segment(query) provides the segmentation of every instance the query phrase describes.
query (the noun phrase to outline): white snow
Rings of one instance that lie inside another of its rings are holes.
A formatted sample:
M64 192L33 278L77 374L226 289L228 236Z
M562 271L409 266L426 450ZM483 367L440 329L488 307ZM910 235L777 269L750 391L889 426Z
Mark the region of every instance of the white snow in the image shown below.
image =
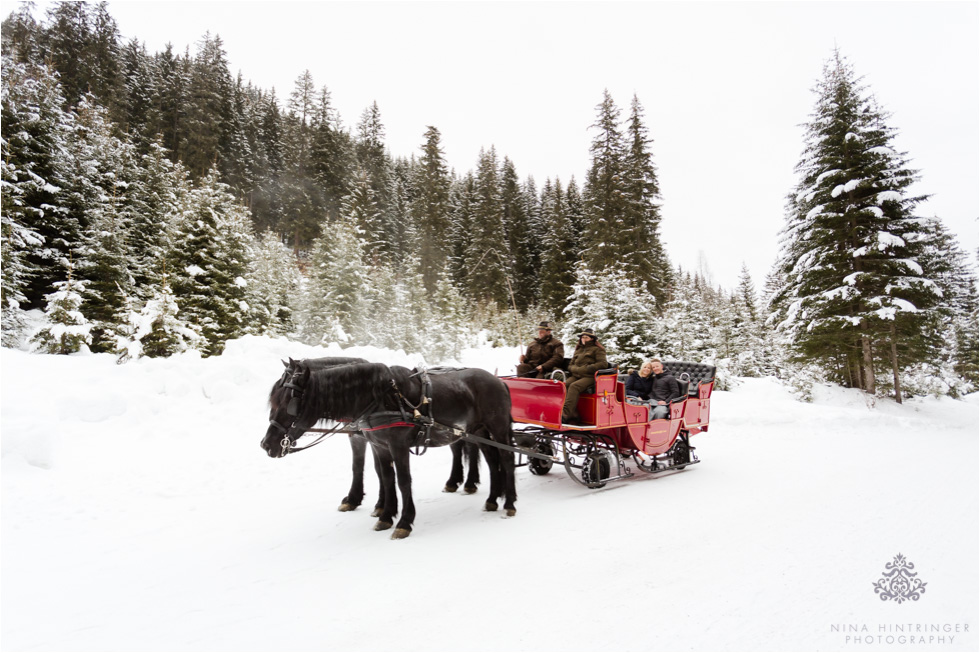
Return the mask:
M774 380L743 379L733 391L713 394L710 430L692 438L702 463L665 476L638 476L591 491L556 470L541 478L519 468L517 517L481 511L487 483L473 496L440 492L449 471L450 451L438 448L411 460L418 517L411 537L400 542L373 530L369 507L345 514L335 510L350 482L350 450L341 436L282 460L269 459L257 444L267 428L267 391L282 371L281 358L342 354L413 366L421 357L369 348L312 347L252 336L231 342L223 356L205 359L194 353L117 365L112 355L52 356L2 349L2 602L4 650L192 651L381 650L433 651L814 650L976 650L978 643L978 397L911 400L902 405L841 388L819 387L813 404L798 403ZM874 639L894 624L969 624L969 632L926 633L949 639L913 645L854 644L847 625L865 626ZM900 552L928 586L920 601L882 602L871 587ZM505 373L512 371L519 349L469 349L459 362ZM367 473L368 502L373 504L378 481Z
M185 270L186 273L192 276L197 276L205 273L205 270L199 266L193 264L186 267Z

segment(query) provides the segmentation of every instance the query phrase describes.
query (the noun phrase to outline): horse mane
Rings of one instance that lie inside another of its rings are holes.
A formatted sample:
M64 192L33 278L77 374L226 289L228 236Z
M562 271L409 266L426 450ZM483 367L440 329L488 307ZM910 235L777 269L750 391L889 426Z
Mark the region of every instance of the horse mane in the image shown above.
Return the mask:
M290 369L297 370L302 370L303 368L316 369L368 362L366 359L354 357L323 357L318 358L294 360L290 358L290 362L286 367L287 374ZM289 375L284 373L271 387L269 397L269 405L271 409L277 410L283 400L288 398L284 396L288 389L283 387Z
M382 363L356 363L309 370L309 375L305 383L302 404L298 421L314 422L322 418L340 420L357 418L369 405L373 401L383 408L391 409L396 407L391 391L393 378L391 369Z

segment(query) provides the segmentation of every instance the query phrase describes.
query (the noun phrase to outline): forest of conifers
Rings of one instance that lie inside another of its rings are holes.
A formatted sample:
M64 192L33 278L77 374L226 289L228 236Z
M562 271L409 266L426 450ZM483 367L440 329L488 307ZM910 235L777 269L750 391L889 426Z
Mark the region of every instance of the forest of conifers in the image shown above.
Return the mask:
M480 152L473 171L449 171L437 126L420 127L418 152L406 158L387 151L381 111L374 103L348 128L332 105L330 92L304 71L283 98L232 75L219 35L204 34L194 51L149 53L138 39L124 40L105 3L59 2L40 18L25 4L2 22L3 344L62 354L85 347L121 357L164 356L190 349L217 355L228 340L247 334L286 336L306 342L372 345L420 353L433 363L454 359L463 347L487 340L500 345L528 341L541 318L556 321L566 342L585 325L596 328L611 360L627 366L652 356L712 362L723 384L732 376L778 375L797 385L804 397L814 382L830 381L899 399L910 394L961 394L977 387L977 305L975 268L939 219L918 218L908 188L918 176L891 146L894 129L841 54L830 57L801 149L798 185L789 192L781 252L759 294L745 268L735 289L712 287L701 273L674 265L660 237L661 206L653 149L639 97L623 112L607 91L597 98L590 167L583 180L518 178L515 163L490 145Z

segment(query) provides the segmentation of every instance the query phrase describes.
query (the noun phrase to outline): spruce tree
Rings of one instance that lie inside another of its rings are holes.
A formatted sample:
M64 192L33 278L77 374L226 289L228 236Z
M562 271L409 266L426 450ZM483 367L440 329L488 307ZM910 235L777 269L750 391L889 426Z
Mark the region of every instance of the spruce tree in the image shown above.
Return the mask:
M465 253L466 285L469 297L475 301L494 304L498 307L505 307L510 301L508 289L509 273L513 266L506 240L497 157L495 150L492 146L489 151L481 150L474 188L474 199L470 226L472 237Z
M64 98L56 77L46 67L16 63L4 55L2 75L2 115L0 125L3 166L3 216L6 231L21 231L27 237L5 243L4 270L8 261L17 260L17 284L23 295L24 308L44 308L46 295L52 290L53 283L66 279L71 249L79 240L81 228L77 213L69 212L66 188L71 178L67 145L74 122L73 115L63 111Z
M450 190L451 182L444 159L439 129L429 125L424 135L425 139L415 178L416 193L410 205L411 216L418 232L420 265L426 290L431 293L435 292L439 277L445 265L449 254L447 241L450 227Z
M43 353L56 354L70 354L85 350L91 342L91 325L81 311L82 294L85 290L85 282L73 279L70 265L67 279L54 284L55 291L46 295L45 324L31 339L33 350Z
M203 352L207 355L220 354L226 341L242 334L246 328L249 309L246 300L247 281L245 275L251 263L251 230L247 212L230 193L227 186L219 182L217 170L211 170L186 197L186 205L171 242L173 249L167 257L173 263L170 281L184 320L200 332L204 339Z
M624 180L626 201L623 230L612 236L620 241L621 264L629 277L639 283L645 282L647 289L660 307L665 304L671 276L671 267L660 239L660 189L656 170L649 147L652 142L648 137L648 131L643 121L643 110L638 99L634 94L628 119L626 139L628 146L625 158Z
M572 291L572 286L576 281L574 246L576 241L560 180L556 180L553 185L550 179L545 182L542 192L541 207L541 218L543 233L540 266L540 294L542 307L551 312L557 314L564 310Z
M312 345L325 344L331 342L350 343L359 331L366 316L363 298L370 295L367 266L363 262L365 247L362 232L358 224L356 200L351 196L345 202L340 219L326 227L321 235L314 241L308 269L309 275L305 289L302 314L299 326L299 336L305 342Z
M597 131L590 148L592 164L588 172L584 193L583 257L591 269L598 270L618 266L622 252L617 238L628 229L625 220L629 202L626 186L626 167L627 147L619 126L620 113L607 89L597 109L597 120L591 127Z
M774 297L783 328L789 334L796 360L821 363L840 383L875 393L877 369L890 370L897 400L901 401L900 372L904 366L922 359L915 344L928 332L927 323L942 300L942 293L925 259L929 247L938 246L913 211L925 197L909 196L909 188L917 179L917 172L909 169L906 156L893 148L894 130L886 124L888 115L878 106L839 51L827 63L816 89L819 98L807 128L804 155L796 168L801 180L789 200L779 268L786 282Z

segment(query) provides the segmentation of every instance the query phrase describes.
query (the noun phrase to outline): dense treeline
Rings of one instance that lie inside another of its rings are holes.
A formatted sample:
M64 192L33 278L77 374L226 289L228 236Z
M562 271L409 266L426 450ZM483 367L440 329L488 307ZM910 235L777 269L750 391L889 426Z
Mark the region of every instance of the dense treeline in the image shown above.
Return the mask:
M765 318L792 305L792 248L787 249L760 302L746 270L734 290L711 288L703 272L694 274L670 263L660 236L660 191L642 106L635 96L625 117L607 91L596 108L590 165L581 188L575 180L519 178L515 163L491 146L478 153L473 170L460 174L449 170L436 126L425 127L417 156L395 158L387 151L381 109L373 103L349 129L332 105L330 92L304 71L284 100L230 72L220 36L205 34L194 51L149 53L136 39L124 42L104 3L60 2L39 22L26 4L3 22L3 330L5 345L24 338L29 309L44 310L46 325L32 337L35 348L66 353L84 346L126 357L166 355L190 348L218 354L227 340L247 333L290 335L312 344L335 341L420 351L433 361L449 359L476 337L516 345L542 317L559 321L567 338L586 324L598 328L613 360L630 364L652 355L715 361L726 374L761 375L807 370L822 354L804 347L798 323ZM976 357L969 358L970 329L957 326L954 352L945 334L917 335L944 322L939 314L957 302L956 315L977 308L964 264L926 247L937 266L922 277L948 276L945 299L924 303L932 321L901 318L875 325L869 375L882 372L888 342L897 374L933 374L945 364L942 391L965 387L956 378L976 379ZM935 235L952 252L956 242L933 220ZM850 364L835 360L834 373Z

